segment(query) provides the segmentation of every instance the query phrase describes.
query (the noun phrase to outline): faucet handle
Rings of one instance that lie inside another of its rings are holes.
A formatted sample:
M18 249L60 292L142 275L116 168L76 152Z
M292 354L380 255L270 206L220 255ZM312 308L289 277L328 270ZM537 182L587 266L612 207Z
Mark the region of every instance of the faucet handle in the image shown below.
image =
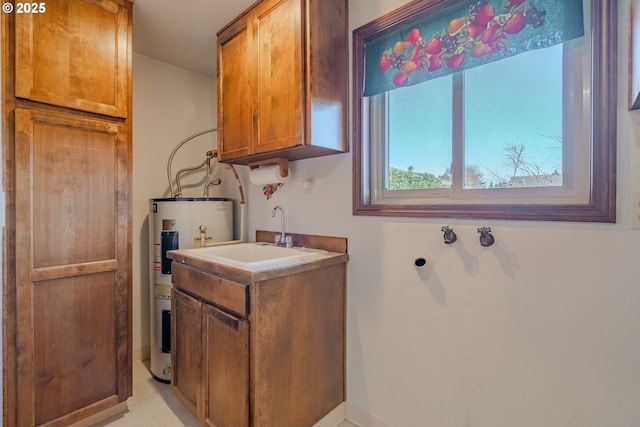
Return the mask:
M292 236L288 235L285 238L285 246L288 248L294 247L293 246Z
M281 236L280 234L276 234L275 237L274 242L276 246L281 246L279 245L284 244L284 242L281 242Z

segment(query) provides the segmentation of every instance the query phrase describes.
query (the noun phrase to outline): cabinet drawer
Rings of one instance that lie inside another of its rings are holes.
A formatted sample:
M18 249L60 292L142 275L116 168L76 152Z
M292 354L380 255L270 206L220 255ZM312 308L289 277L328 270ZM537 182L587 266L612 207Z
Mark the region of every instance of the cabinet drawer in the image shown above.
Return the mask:
M174 262L172 265L172 280L175 287L181 289L206 301L228 310L242 317L247 317L248 311L248 286L243 284L230 281L222 278L185 265Z

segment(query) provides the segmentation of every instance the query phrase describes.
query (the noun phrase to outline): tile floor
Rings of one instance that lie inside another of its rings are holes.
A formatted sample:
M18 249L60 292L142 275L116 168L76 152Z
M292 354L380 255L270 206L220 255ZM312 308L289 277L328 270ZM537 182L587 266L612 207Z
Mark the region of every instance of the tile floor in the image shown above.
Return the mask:
M117 415L94 426L95 427L199 427L200 425L195 418L173 395L168 384L161 383L153 379L149 371L148 361L133 362L133 395L127 401L128 410L122 414ZM356 427L346 421L336 427Z
M194 427L200 426L195 417L185 408L171 392L169 384L161 383L153 379L149 371L149 360L133 362L133 394L127 401L128 411L95 425L95 427Z

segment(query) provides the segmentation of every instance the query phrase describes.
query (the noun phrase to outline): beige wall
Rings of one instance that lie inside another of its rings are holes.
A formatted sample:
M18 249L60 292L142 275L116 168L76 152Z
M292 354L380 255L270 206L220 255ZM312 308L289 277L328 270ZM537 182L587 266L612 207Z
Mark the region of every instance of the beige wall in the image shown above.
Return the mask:
M134 54L133 111L134 116L133 137L133 337L134 358L148 357L149 335L149 276L148 215L150 198L169 197L169 188L166 170L167 161L171 152L178 143L192 134L215 125L215 85L210 77L191 72L140 54ZM204 159L205 152L215 145L215 134L206 134L188 142L175 156L172 168L173 173L184 167L196 165ZM195 176L184 177L185 196L202 196L202 186L188 187L188 183L197 183L204 173Z
M348 154L293 163L296 174L314 178L314 188L308 194L288 183L267 202L257 187L249 191L250 236L255 228L278 230L279 220L269 215L275 204L285 207L289 231L344 236L349 238L348 299L348 402L398 427L588 427L640 425L640 340L637 333L640 322L640 231L630 230L630 191L640 189L640 113L626 111L628 14L629 0L621 0L619 29L618 222L612 225L499 221L426 220L355 217L351 215L352 155ZM403 4L404 0L350 0L350 27L354 29ZM431 279L423 283L412 265L416 257L426 257L434 268ZM476 228L490 225L498 242L491 248L480 247ZM448 224L455 228L459 239L454 245L443 245L441 227Z
M315 182L311 191L305 192L294 182L287 184L267 202L260 187L248 185L246 167L239 167L246 188L249 210L249 237L258 229L279 229L279 219L269 215L276 204L286 209L288 231L343 236L349 238L347 375L348 403L353 407L381 418L378 424L402 427L591 427L640 425L640 383L638 326L640 322L640 231L630 230L630 192L640 190L640 113L626 111L628 15L629 0L619 1L618 222L614 224L591 224L491 221L433 220L356 217L351 215L352 154L295 162L291 165L298 179L309 177ZM212 123L211 104L199 88L214 88L210 80L138 55L134 59L134 243L134 316L134 347L148 344L148 288L145 267L147 198L161 196L166 189L164 169L167 156L177 141L186 135ZM350 25L352 30L405 3L401 0L350 0ZM489 248L480 248L476 227L491 226L498 243ZM422 281L412 265L416 257L426 257L433 266L431 279ZM448 224L455 228L459 240L453 245L443 245L440 227Z

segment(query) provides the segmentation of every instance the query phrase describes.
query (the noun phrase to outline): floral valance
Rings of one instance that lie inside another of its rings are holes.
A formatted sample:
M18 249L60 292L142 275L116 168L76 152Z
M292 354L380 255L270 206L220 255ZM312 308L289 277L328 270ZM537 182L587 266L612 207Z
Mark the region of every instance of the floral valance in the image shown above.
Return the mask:
M451 6L426 11L422 16L396 27L383 35L365 43L365 65L364 96L370 96L400 87L412 85L528 51L548 47L579 37L584 34L582 0L490 0L466 1L451 1Z

